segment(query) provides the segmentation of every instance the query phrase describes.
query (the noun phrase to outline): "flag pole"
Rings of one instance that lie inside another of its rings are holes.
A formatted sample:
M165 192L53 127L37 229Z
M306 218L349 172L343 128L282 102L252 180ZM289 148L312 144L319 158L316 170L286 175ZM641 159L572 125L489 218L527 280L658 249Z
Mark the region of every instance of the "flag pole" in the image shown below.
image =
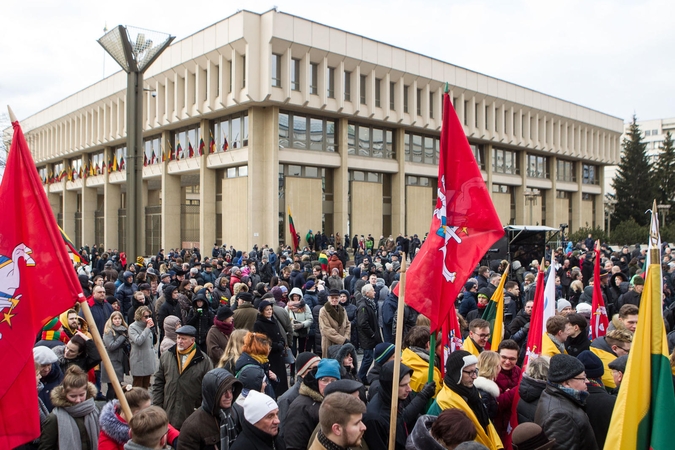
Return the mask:
M10 122L13 123L17 121L17 119L10 106L8 104L7 109L8 107L8 113L10 118Z
M392 386L390 415L389 438L388 450L395 450L395 442L398 402L398 391L400 374L401 354L400 350L402 345L404 323L405 291L405 284L407 260L407 255L402 252L402 257L400 270L399 291L399 297L397 307L397 323L395 340L394 365Z
M90 333L92 336L98 351L100 355L107 374L114 389L127 422L131 419L132 415L129 405L126 399L121 385L118 379L115 371L101 338L100 333L96 325L87 300L82 297L85 300L80 301L80 305L88 324Z

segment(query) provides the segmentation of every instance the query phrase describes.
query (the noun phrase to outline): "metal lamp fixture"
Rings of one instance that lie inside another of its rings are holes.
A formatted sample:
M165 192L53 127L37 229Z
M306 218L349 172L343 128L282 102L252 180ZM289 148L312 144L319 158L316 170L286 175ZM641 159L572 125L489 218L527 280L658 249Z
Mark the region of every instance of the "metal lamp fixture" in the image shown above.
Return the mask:
M136 261L137 256L144 254L143 249L139 248L143 233L142 220L144 213L142 209L142 170L143 128L142 124L143 112L143 73L176 38L168 34L134 27L120 25L113 28L101 37L98 41L106 51L121 67L128 74L127 93L127 163L126 170L127 190L126 249L128 261Z

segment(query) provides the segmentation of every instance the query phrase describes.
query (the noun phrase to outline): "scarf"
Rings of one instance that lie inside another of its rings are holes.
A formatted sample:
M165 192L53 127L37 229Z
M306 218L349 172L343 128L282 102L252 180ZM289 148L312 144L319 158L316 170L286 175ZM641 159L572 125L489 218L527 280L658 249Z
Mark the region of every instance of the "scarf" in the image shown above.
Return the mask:
M196 344L194 344L187 349L182 351L176 346L176 353L178 364L179 373L182 374L185 368L187 368L196 353Z
M459 384L448 378L448 374L446 374L445 385L463 398L474 413L479 422L487 432L487 427L490 422L486 408L482 401L478 390L475 386L469 387Z
M346 447L342 447L329 440L321 430L320 427L317 434L317 439L322 446L327 450L345 450L348 448Z
M52 411L56 416L58 427L58 440L59 448L77 450L82 448L82 444L78 427L75 418L84 418L84 423L89 439L90 448L94 450L98 450L98 436L99 432L98 421L98 411L92 397L83 402L75 405L61 408L57 407Z
M581 391L566 387L556 383L548 382L548 384L560 390L561 392L582 404L585 405L586 400L590 394L586 391Z
M234 442L237 436L234 421L230 413L223 411L221 408L219 411L220 425L219 429L220 437L220 450L229 450L230 447Z
M267 356L266 355L262 355L250 354L251 357L257 361L262 365L266 364L269 361Z
M216 318L214 318L214 324L220 332L222 332L224 335L229 337L233 331L234 330L234 326L233 322L228 323L224 322L221 321Z
M338 305L334 307L328 302L324 306L324 307L329 315L333 320L337 322L338 326L341 326L345 318L345 311L343 307L338 304Z
M587 385L600 388L604 388L601 378L588 378L588 382Z

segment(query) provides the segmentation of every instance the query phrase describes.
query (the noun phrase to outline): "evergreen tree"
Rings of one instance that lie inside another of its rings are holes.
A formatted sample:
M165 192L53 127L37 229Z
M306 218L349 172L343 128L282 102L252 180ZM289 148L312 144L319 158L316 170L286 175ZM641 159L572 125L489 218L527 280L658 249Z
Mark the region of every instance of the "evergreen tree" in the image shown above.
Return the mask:
M622 222L633 218L640 226L649 224L650 216L644 212L651 208L655 197L657 184L653 169L646 152L646 145L642 140L642 135L634 115L628 134L622 144L623 150L616 176L612 183L615 193L616 204L612 219L612 223L617 225Z
M673 205L675 198L675 146L670 131L668 131L664 140L660 148L660 153L655 168L655 172L656 182L658 186L657 201L660 204L664 204Z

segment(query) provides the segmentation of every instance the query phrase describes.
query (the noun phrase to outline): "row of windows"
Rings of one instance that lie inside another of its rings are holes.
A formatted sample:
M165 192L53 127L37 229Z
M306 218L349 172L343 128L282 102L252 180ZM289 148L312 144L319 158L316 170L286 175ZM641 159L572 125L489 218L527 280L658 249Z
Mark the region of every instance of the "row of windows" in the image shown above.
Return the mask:
M431 186L431 179L427 177L411 176L406 176L406 185L417 186Z
M382 183L383 177L383 173L360 171L355 171L349 171L349 181L358 181L378 183Z
M493 173L497 173L515 175L519 174L518 152L516 151L497 148L492 147L492 169Z
M546 156L527 154L527 176L535 178L543 178L545 179L549 177L548 170L548 160Z
M337 148L336 135L336 120L316 118L289 112L279 112L279 148L293 148L297 149L335 152Z
M646 130L645 133L645 137L650 136L655 136L659 134L658 129L653 129L655 130Z
M405 140L404 144L405 150L405 161L412 161L410 162L438 165L440 158L440 139L436 137L432 137L409 133L405 133Z
M590 184L599 185L600 180L599 177L599 169L596 165L583 164L582 171L583 169L583 173L582 184Z
M391 159L395 158L393 138L393 134L392 130L377 128L365 125L349 123L348 128L348 154L362 156L378 158Z

